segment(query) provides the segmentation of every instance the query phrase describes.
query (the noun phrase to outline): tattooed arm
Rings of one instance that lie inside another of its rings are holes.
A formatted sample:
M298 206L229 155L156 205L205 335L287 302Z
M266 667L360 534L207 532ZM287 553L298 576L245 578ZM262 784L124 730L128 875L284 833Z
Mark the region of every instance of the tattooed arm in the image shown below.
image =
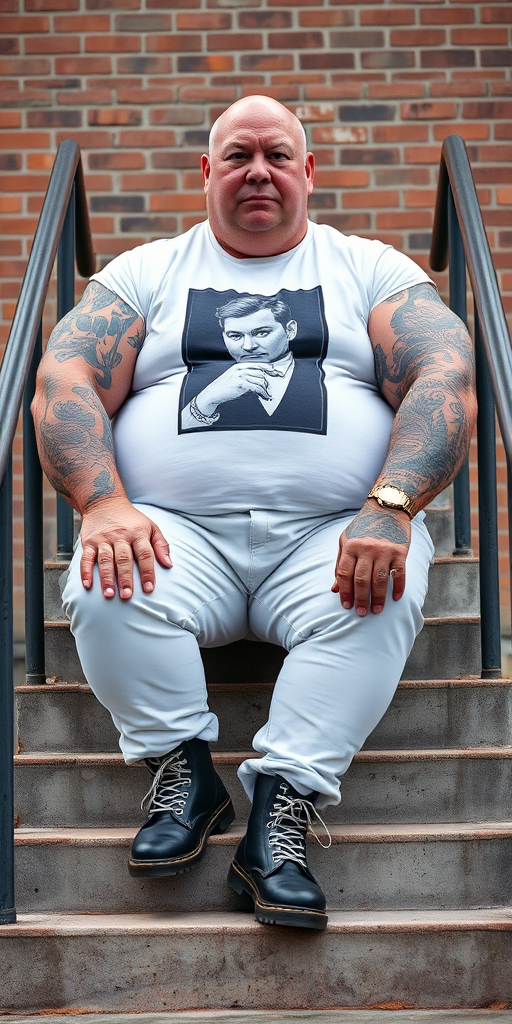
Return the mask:
M82 582L85 587L92 587L93 567L97 558L103 594L109 598L115 595L116 577L120 596L127 600L133 593L133 557L137 560L144 589L149 592L155 587L153 551L162 565L170 567L167 542L154 524L131 505L127 498L116 468L110 419L117 411L130 392L136 360L144 340L144 323L134 310L120 298L94 280L88 285L80 302L53 330L38 372L36 392L32 407L41 462L50 482L82 515Z
M471 340L462 321L445 306L432 285L424 283L398 293L376 307L370 316L369 332L374 350L377 381L383 395L396 412L386 459L377 483L391 484L407 493L417 510L421 509L452 481L466 458L476 414L473 361ZM410 541L410 522L406 512L382 509L374 499L369 498L341 538L334 588L346 608L355 604L359 614L382 611L385 601L390 569L393 569L393 598L399 600L405 588L405 563Z

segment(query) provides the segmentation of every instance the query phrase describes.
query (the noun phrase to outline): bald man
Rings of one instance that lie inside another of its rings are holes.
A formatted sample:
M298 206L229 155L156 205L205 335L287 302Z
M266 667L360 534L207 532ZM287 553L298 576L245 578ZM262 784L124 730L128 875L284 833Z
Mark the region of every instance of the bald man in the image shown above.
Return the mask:
M209 742L217 740L218 724L208 705L200 648L227 644L245 637L281 645L287 653L274 689L269 718L253 739L256 756L242 762L238 775L253 805L246 832L229 870L229 884L252 898L258 921L318 929L327 926L325 898L307 865L306 834L324 807L340 802L339 780L391 701L418 630L433 550L421 510L455 476L467 453L475 412L470 338L461 322L444 306L427 276L410 259L378 241L345 236L306 217L315 168L301 124L291 112L267 97L249 97L229 106L212 128L209 152L201 157L208 219L177 238L157 241L122 254L92 278L78 306L54 329L41 365L33 408L43 465L52 483L82 515L81 535L62 595L86 678L98 698L111 712L127 764L145 760L153 781L143 803L148 815L133 843L128 870L137 877L171 875L191 869L203 855L209 835L227 830L234 818L231 799L212 764Z

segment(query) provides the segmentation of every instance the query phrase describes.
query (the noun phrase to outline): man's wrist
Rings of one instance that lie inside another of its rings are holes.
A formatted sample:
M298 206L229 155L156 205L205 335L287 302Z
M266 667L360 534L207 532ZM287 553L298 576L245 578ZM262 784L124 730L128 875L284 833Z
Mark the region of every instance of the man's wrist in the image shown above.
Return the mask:
M374 485L367 496L368 499L376 501L379 506L384 509L394 511L403 511L411 520L418 510L415 500L402 488L394 484L381 482Z

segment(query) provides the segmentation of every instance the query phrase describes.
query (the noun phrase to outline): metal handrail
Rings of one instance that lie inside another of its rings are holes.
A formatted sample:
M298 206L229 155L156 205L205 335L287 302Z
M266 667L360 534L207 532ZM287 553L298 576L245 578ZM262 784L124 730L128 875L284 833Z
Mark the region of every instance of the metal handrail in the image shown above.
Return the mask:
M42 513L42 473L38 460L30 408L42 345L42 315L55 258L59 250L58 283L59 318L73 305L75 262L82 277L94 273L95 264L79 145L67 139L59 146L22 285L0 373L0 721L2 725L0 748L0 925L16 921L14 882L13 691L13 608L12 505L12 448L21 407L23 402L23 439L25 518L25 560L27 680L45 683L44 644ZM67 286L61 287L63 275Z
M445 138L442 148L429 266L435 271L443 271L447 266L449 249L447 207L448 194L451 187L461 234L467 266L482 331L482 337L502 438L507 456L512 462L512 347L490 250L464 140L456 135Z
M65 140L59 146L31 251L0 372L0 481L4 475L16 431L18 417L51 275L62 229L74 183L76 183L76 260L80 276L87 277L94 273L95 263L79 144L71 140Z
M511 494L512 468L512 346L465 144L460 135L445 138L442 148L429 266L440 272L450 265L450 306L465 321L466 265L475 300L475 328L474 332L477 394L479 409L477 427L478 454L481 637L482 678L501 676L501 648L495 418L497 414L506 455L509 489ZM468 470L465 465L454 489L456 526L458 531L456 554L466 553L470 548L470 503ZM512 568L512 504L508 501L510 562Z

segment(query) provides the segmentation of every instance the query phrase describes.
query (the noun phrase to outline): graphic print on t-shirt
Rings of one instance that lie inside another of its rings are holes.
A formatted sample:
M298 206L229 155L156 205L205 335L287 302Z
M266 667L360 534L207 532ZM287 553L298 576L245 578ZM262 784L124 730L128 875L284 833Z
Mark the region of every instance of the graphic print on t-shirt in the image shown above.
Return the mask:
M327 397L322 366L328 347L328 334L324 311L322 290L320 286L309 290L282 290L271 296L243 292L189 289L182 343L182 356L187 369L180 395L178 432L225 430L281 430L325 434L327 426Z

